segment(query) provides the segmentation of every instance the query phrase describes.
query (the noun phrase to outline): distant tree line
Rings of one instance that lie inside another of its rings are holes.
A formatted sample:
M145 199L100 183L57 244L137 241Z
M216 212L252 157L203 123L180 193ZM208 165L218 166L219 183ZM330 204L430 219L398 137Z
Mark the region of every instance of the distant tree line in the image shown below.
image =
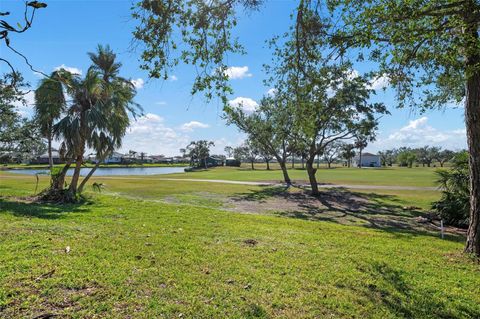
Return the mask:
M429 167L434 166L438 163L440 167L444 167L445 163L452 161L458 152L433 146L423 146L425 147L416 148L402 147L381 151L378 153L380 157L382 166L391 166L395 164L402 167L411 167L415 164Z

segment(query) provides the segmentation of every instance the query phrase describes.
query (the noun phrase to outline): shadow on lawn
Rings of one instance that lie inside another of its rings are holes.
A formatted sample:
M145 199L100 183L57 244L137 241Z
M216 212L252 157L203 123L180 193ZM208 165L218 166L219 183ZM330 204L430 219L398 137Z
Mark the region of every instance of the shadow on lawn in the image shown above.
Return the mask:
M415 218L427 215L420 210L412 208L405 209L404 204L398 197L391 195L355 192L342 188L323 189L318 197L311 196L304 189L298 189L291 191L284 187L266 187L259 190L253 190L249 193L239 194L232 199L234 203L250 202L255 203L260 211L264 205L264 211L269 211L281 216L308 220L333 222L341 224L358 225L387 231L395 234L428 235L438 235L438 230L431 224L419 223ZM444 238L455 241L463 241L462 236L454 235L448 235Z
M392 315L406 318L480 318L480 312L479 308L469 308L466 303L458 302L447 304L444 300L455 300L456 295L447 296L435 294L430 291L424 289L420 286L416 287L409 282L410 275L402 269L396 269L384 262L374 262L367 265L361 265L357 266L358 270L363 274L367 274L371 277L370 284L364 287L348 287L360 295L368 299L373 303L385 307Z
M42 203L4 198L0 198L0 214L11 214L17 217L32 217L46 219L56 219L65 218L67 213L82 212L88 212L91 210L86 207L89 203L53 205L55 204Z

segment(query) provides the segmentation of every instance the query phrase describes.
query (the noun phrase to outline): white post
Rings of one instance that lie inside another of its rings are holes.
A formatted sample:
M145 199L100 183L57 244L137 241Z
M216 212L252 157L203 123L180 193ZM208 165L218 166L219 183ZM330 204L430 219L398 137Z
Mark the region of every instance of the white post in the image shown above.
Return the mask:
M440 224L441 228L441 238L444 239L444 226L443 219L441 219L441 226Z

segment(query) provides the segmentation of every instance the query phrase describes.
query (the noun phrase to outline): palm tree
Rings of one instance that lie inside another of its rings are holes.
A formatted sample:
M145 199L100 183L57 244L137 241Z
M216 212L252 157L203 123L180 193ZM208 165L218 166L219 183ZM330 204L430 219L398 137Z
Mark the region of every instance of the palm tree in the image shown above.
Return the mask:
M51 77L41 80L40 84L35 91L35 119L39 125L43 136L47 139L48 145L49 168L51 170L53 166L52 151L53 129L54 122L59 119L61 115L65 110L66 106L66 102L61 81L61 72L56 71L51 74Z
M62 145L71 158L67 165L74 164L74 170L68 190L62 200L74 201L101 162L117 148L121 146L121 142L130 123L129 114L136 115L139 105L133 102L135 94L135 89L131 82L119 76L120 63L116 62L116 57L109 47L99 46L96 53L88 53L93 63L83 79L76 75L71 74L65 71L67 75L62 77L62 84L72 100L69 104L66 114L54 127L55 137L63 141ZM95 151L99 160L96 165L79 185L80 178L80 170L84 160L84 154L87 147Z

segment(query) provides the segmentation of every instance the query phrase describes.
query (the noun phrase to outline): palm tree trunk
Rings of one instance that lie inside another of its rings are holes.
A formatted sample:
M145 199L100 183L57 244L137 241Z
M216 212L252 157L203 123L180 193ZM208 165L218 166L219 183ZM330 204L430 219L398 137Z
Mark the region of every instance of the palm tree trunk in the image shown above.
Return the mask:
M75 166L74 172L72 178L68 191L68 200L75 200L77 192L77 188L79 180L80 174L81 166L83 162L83 153L76 157Z
M54 190L59 191L63 190L64 187L66 174L71 165L73 159L68 159L65 165L62 169L62 171L53 179L52 177L51 188Z
M53 167L52 147L52 135L50 131L47 140L48 138L48 150L49 166L49 170L51 171Z
M81 194L87 182L98 168L100 165L101 161L103 161L103 159L101 160L98 159L96 164L89 172L85 177L80 184L78 188L78 193Z

